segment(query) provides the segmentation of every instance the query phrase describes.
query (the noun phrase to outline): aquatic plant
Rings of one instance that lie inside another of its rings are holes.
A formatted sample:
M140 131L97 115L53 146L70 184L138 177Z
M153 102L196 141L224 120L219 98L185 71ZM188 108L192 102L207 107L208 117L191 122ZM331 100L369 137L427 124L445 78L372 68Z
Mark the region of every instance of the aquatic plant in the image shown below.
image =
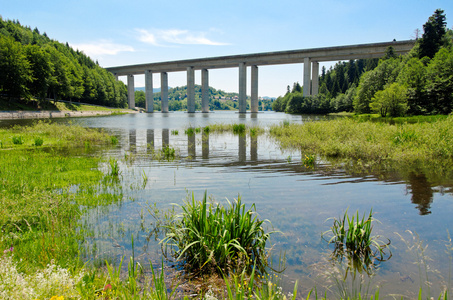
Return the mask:
M171 130L171 134L174 135L179 135L179 131L177 130Z
M304 155L303 159L302 157L302 162L306 168L313 168L316 160L314 155Z
M109 175L114 177L118 177L121 173L119 165L117 160L110 158L109 160L110 170Z
M210 132L210 127L209 126L205 126L203 129L203 132L207 134Z
M208 273L221 272L227 275L230 271L240 268L251 268L254 262L261 271L267 263L266 243L272 232L265 233L263 226L265 221L259 220L256 214L254 204L247 211L240 197L225 207L219 204L215 205L207 203L207 194L205 193L202 201L196 201L193 194L181 207L182 213L177 215L172 224L167 227L168 231L162 244L173 253L177 261L182 264L187 271L193 273Z
M190 127L186 129L185 132L186 135L190 136L194 135L195 131L194 128Z
M168 160L172 160L175 159L175 149L167 145L167 146L162 149L162 154L164 159Z
M238 134L244 134L246 130L246 128L245 124L234 124L232 125L233 133Z
M374 220L372 216L372 209L367 218L365 214L360 220L358 211L350 217L347 209L343 216L338 219L333 217L333 224L329 230L323 233L323 236L331 236L327 243L334 244L334 248L331 259L341 262L345 259L347 260L347 267L346 271L352 272L355 276L356 272L362 273L362 270L371 276L374 270L380 262L388 260L391 256L391 252L388 248L390 241L383 243L378 239L381 237L372 235L372 223Z

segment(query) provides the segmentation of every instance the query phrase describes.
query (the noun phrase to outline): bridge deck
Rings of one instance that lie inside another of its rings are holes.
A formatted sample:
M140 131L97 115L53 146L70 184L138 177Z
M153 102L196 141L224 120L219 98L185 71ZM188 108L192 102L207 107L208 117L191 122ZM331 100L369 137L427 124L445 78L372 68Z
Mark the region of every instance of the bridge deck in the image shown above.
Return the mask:
M396 55L407 53L415 44L415 40L407 40L405 41L400 41L342 46L295 50L271 52L215 57L152 63L125 66L111 67L105 69L118 76L127 75L143 74L147 70L154 72L169 72L186 71L188 67L192 67L196 70L205 69L228 68L238 67L239 63L244 63L248 66L274 65L283 64L303 63L305 58L309 57L311 62L333 61L357 59L376 58L382 57L389 46L393 47L394 51Z

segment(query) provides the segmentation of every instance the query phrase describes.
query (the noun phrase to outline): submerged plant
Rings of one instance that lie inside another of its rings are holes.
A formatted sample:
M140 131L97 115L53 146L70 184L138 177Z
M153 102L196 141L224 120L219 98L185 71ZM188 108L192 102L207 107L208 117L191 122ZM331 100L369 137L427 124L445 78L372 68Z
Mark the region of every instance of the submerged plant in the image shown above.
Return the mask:
M202 201L195 201L193 193L191 200L186 201L182 207L182 213L176 216L175 220L168 228L166 238L162 241L163 245L173 253L178 262L182 264L187 271L198 273L210 273L219 272L226 274L239 268L246 268L251 269L252 261L256 263L257 268L262 271L267 262L266 243L272 232L266 233L263 227L265 221L259 220L256 214L254 204L247 211L240 197L232 203L228 201L228 206L207 204L207 194L205 193Z
M323 235L332 235L328 241L329 244L334 244L334 249L331 258L336 261L341 262L345 259L347 260L347 267L345 276L347 276L349 270L355 277L356 271L360 273L365 272L369 275L371 275L380 262L390 259L391 253L388 248L390 241L383 243L379 240L379 236L372 236L372 223L374 220L371 209L367 218L365 214L360 220L358 211L350 217L347 210L340 219L333 218L333 224L330 230L326 231Z

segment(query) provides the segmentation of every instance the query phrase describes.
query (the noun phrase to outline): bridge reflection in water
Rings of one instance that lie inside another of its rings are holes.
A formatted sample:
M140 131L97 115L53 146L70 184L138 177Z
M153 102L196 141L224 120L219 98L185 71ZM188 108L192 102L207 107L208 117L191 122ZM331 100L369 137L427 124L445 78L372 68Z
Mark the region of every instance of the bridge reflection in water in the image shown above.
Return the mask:
M174 136L175 144L173 145L170 144L170 131L167 127L156 132L158 130L152 129L146 129L146 132L142 130L130 129L128 133L128 137L129 151L130 151L136 154L146 154L147 152L159 149L158 145L160 144L160 150L169 147L175 148L184 158L184 154L187 153L187 158L191 159L195 159L200 156L199 149L197 154L197 143L201 145L201 159L210 159L210 134L201 130L201 133L195 134L184 134L185 138L182 138L180 134ZM236 135L238 152L237 153L237 161L242 162L247 161L247 140L248 136L245 134ZM257 161L258 157L258 136L249 136L250 142L250 157L249 161ZM230 140L229 142L230 147L234 148ZM218 148L219 144L214 146ZM232 160L230 156L228 160Z

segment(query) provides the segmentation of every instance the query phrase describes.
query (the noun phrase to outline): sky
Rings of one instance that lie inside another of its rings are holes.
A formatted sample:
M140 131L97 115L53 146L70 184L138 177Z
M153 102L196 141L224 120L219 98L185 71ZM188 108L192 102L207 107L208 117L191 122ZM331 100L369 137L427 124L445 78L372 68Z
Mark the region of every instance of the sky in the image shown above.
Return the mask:
M41 33L46 32L50 38L63 43L68 42L71 46L84 52L103 67L108 67L220 56L370 43L414 39L417 28L423 33L423 25L437 8L443 9L446 15L448 29L453 27L453 0L382 0L378 1L360 0L262 0L258 1L238 0L184 0L127 0L0 0L0 14L3 19L19 20L22 25L38 28ZM294 82L303 83L303 64L284 65L259 67L259 96L277 97L284 94L288 85L292 86ZM209 70L209 86L229 92L238 92L238 68ZM183 72L168 73L168 83L170 87L186 85L187 75ZM144 87L144 75L136 75L135 87ZM160 74L153 74L153 87L160 87ZM201 72L195 71L195 84L201 84ZM250 69L248 69L247 95L250 95ZM328 67L337 62L327 62L319 65ZM119 77L125 82L127 77Z

